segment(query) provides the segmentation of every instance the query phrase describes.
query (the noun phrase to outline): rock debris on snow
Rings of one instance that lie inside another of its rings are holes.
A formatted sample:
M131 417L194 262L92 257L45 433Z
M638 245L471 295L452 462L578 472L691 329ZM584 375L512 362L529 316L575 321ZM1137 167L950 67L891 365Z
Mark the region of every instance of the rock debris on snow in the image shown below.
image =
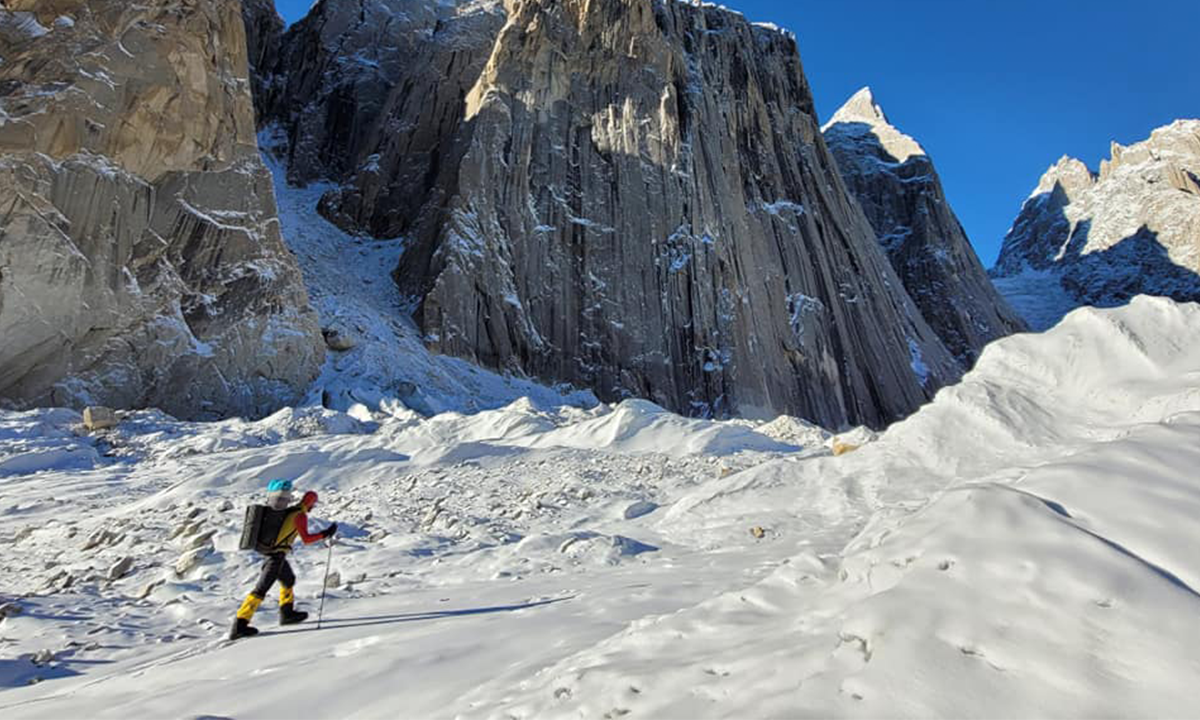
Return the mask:
M134 565L134 558L130 556L124 556L110 567L107 573L107 578L111 581L120 579L126 575Z
M101 407L86 407L83 412L83 422L85 429L91 432L108 429L116 426L119 422L116 414L112 409Z

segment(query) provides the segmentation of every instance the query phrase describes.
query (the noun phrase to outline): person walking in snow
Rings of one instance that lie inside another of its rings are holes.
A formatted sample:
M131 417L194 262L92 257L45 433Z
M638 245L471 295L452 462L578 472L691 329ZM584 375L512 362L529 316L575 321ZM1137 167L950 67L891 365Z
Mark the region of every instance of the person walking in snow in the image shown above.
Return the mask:
M304 494L299 504L290 505L292 498L292 484L290 480L275 480L270 483L268 504L273 510L283 513L282 523L271 550L266 557L258 583L241 604L229 636L231 640L256 635L259 631L250 625L251 620L274 583L278 580L280 584L280 625L288 625L303 622L309 613L295 610L293 589L296 577L286 558L298 536L305 545L333 537L337 530L337 523L333 523L320 533L309 533L308 514L318 502L317 492L309 491Z

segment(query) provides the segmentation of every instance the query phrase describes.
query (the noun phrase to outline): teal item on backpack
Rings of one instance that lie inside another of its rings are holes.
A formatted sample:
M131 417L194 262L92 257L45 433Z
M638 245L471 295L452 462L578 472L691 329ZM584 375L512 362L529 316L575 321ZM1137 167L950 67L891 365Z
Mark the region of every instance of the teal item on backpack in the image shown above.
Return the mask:
M293 488L292 480L280 479L274 479L269 482L268 488L268 492L290 492Z

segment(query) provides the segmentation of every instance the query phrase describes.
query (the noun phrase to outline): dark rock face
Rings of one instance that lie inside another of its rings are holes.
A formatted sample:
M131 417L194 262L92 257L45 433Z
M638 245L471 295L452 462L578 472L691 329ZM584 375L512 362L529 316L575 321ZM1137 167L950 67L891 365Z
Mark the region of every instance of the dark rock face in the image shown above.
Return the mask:
M1102 163L1099 173L1094 173L1081 162L1066 156L1048 170L1026 202L1005 239L999 259L991 272L1001 286L1022 289L1022 281L1034 274L1059 285L1070 301L1057 315L1079 305L1111 306L1123 304L1138 294L1161 295L1184 301L1200 301L1200 120L1180 120L1153 131L1148 140L1126 147L1113 143L1111 159Z
M271 85L275 75L275 64L278 60L285 23L276 10L273 0L241 0L247 47L248 64L256 115L260 120L268 117L276 89Z
M965 368L971 367L985 345L994 340L1028 328L993 286L948 203L932 161L914 140L892 127L866 87L849 100L825 126L823 133L849 191L857 198L909 295L913 298L926 321Z
M676 410L700 415L795 413L834 426L855 422L880 426L915 409L960 370L902 289L857 205L848 197L820 137L794 39L723 10L641 0L546 2L508 3L508 18L465 6L437 28L462 40L420 51L454 59L436 93L408 80L388 88L388 108L365 105L355 89L374 81L358 75L349 90L304 95L327 99L307 114L329 118L336 107L355 108L341 128L388 126L382 118L409 118L338 152L387 169L377 175L323 160L324 135L291 125L294 175L351 179L323 205L328 214L347 227L377 233L411 230L414 237L397 273L403 289L420 299L417 315L433 349L494 367L591 387L603 398L645 397ZM335 6L329 2L286 41L282 59L290 88L322 73L303 63L298 77L289 53L312 57L315 37L334 28ZM339 35L339 57L358 57L357 25ZM411 49L398 35L391 45Z
M0 82L0 396L13 404L156 406L182 417L259 416L296 399L313 379L323 359L323 346L296 263L281 241L271 180L257 153L240 5L234 0L204 0L166 7L105 0L7 0L0 22L6 29Z
M855 422L879 426L910 413L962 370L909 298L857 203L848 194L819 131L794 38L718 8L655 0L590 0L433 3L392 0L326 0L283 35L277 59L269 67L262 121L280 127L292 183L327 180L337 184L322 200L321 212L348 231L411 238L396 274L433 349L496 368L591 388L605 400L638 395L688 414L800 415L833 427Z
M422 27L409 30L410 44L403 49L403 73L393 84L372 131L361 147L354 149L356 161L340 189L324 196L320 212L343 229L367 232L378 237L393 237L411 231L423 207L439 205L460 164L463 147L457 140L464 125L466 96L479 79L505 17L498 3L472 3L455 15L442 8L438 19L424 18Z
M394 237L408 231L429 199L437 194L440 173L455 166L453 142L462 121L465 96L477 80L505 17L498 2L440 3L387 0L324 1L283 36L275 63L268 64L269 84L261 121L279 126L286 137L288 181L301 185L316 180L331 180L342 185L322 201L321 212L345 230Z
M1059 259L1059 252L1067 243L1075 226L1067 217L1066 208L1072 203L1072 199L1084 196L1094 187L1096 178L1083 162L1064 156L1044 174L1034 192L1026 202L1006 237L996 264L992 271L993 275L1001 277L1018 273L1027 268L1043 272L1052 269Z

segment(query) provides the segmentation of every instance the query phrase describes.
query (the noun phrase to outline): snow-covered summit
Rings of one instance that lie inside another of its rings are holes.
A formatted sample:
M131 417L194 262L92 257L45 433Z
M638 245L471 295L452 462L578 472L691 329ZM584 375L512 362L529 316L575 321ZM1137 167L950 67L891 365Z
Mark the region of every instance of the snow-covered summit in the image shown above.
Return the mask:
M837 122L849 122L888 123L887 119L880 105L876 102L873 92L869 86L864 86L853 95L835 112L833 116L822 128L824 130Z
M867 133L874 133L878 140L895 162L904 162L914 156L927 154L915 139L901 132L889 122L883 110L876 100L870 87L863 87L850 98L822 127L822 132L828 136L831 130L856 135Z
M1006 236L993 274L1012 297L1022 297L1026 313L1043 311L1028 290L1030 278L1038 277L1061 284L1073 301L1057 313L1082 304L1115 305L1141 293L1166 295L1183 300L1200 299L1200 120L1179 120L1153 131L1148 139L1126 147L1113 142L1110 158L1102 162L1098 174L1076 159L1064 157L1045 172ZM1049 295L1063 294L1050 287Z

